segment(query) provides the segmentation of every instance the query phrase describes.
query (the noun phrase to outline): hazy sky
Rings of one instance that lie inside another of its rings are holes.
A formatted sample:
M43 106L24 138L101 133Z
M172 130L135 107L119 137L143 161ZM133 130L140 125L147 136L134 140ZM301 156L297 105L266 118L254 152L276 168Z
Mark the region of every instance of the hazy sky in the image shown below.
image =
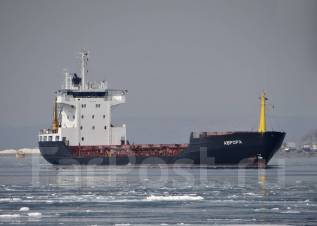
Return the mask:
M114 113L117 122L127 123L128 135L132 141L144 143L153 142L165 143L174 142L186 142L191 130L243 130L256 129L259 115L258 98L262 90L266 90L271 102L275 106L274 110L269 110L268 127L287 131L289 139L293 139L310 130L317 127L317 18L317 1L267 0L252 1L226 0L213 1L201 0L156 0L96 1L0 0L0 107L0 148L19 146L36 146L37 132L41 127L49 127L51 122L53 94L62 84L64 67L73 72L79 72L79 62L78 53L81 48L88 48L91 54L89 64L89 80L107 80L111 88L125 88L129 90L128 103L117 108Z

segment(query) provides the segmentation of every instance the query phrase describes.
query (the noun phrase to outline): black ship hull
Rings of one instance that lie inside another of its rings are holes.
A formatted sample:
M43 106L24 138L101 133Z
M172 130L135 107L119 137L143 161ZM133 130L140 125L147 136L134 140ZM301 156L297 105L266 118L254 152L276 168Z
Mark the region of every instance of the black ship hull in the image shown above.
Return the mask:
M227 133L202 133L199 137L195 138L193 132L190 138L190 142L187 146L182 148L175 154L166 154L156 155L157 152L145 153L145 155L141 155L130 146L121 147L130 150L130 154L124 155L119 155L120 150L120 146L116 146L116 150L112 155L102 154L102 150L99 150L97 156L95 149L89 152L89 155L76 154L72 151L74 147L66 146L64 142L60 141L45 141L39 142L39 148L42 155L49 163L57 165L70 165L74 164L89 165L106 165L151 164L189 164L212 165L256 165L263 162L266 165L281 146L285 136L285 132L266 132L262 133L256 132L231 132ZM78 146L74 148L81 150Z

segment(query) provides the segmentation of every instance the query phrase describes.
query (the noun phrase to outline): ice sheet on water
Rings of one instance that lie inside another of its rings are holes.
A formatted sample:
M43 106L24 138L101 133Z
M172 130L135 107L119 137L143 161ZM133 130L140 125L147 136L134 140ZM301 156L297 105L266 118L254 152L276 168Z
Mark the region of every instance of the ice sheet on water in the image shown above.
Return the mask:
M310 175L302 176L306 171L294 165L290 164L292 171L288 171L285 180L285 184L277 186L278 179L276 169L267 169L268 179L264 191L258 185L258 171L249 170L246 179L246 184L242 187L235 183L235 178L228 178L228 170L208 170L208 180L204 181L207 185L193 182L193 187L189 189L183 184L176 182L181 178L170 174L169 182L158 187L152 187L140 182L138 169L129 169L132 171L121 176L120 169L116 168L118 181L110 186L107 185L114 180L104 180L105 176L113 175L112 167L101 167L97 169L103 173L97 177L92 186L86 186L86 171L74 171L64 167L54 167L45 162L39 178L39 186L30 186L30 180L21 180L21 174L1 178L0 193L0 224L4 222L26 222L31 225L44 225L53 221L67 225L70 219L74 221L85 218L86 225L100 225L120 223L129 223L133 225L147 225L149 221L159 224L175 225L179 222L183 222L187 225L196 225L201 222L211 225L280 225L299 225L302 221L314 226L315 212L317 206L316 199L316 165L311 169L307 169ZM3 169L13 173L18 167L20 172L32 172L32 158L25 158L26 164L12 156L11 162L9 156L4 156L0 165ZM60 180L60 172L66 174L67 178L77 176L83 187L64 186L64 182ZM41 211L45 207L42 217L35 217L32 213ZM227 179L228 183L221 180L214 180L218 176ZM22 207L30 207L29 211L18 211ZM155 169L148 173L160 175ZM108 217L116 214L115 221ZM302 180L302 183L295 183L298 178ZM138 217L142 211L143 218ZM167 200L171 204L166 206ZM126 173L126 168L121 171ZM176 213L169 214L172 210ZM8 209L14 210L8 213ZM193 175L196 170L192 170Z

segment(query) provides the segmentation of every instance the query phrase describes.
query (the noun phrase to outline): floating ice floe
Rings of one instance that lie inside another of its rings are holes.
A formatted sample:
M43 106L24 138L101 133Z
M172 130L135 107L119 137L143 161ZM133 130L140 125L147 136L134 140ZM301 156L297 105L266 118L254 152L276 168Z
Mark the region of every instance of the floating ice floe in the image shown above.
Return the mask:
M180 195L165 196L161 196L151 195L147 197L146 196L146 201L200 201L204 199L203 197L199 196Z
M31 212L33 213L28 213L28 216L31 217L40 217L43 215L39 212Z
M246 196L253 197L259 198L264 196L261 194L257 194L252 192L248 192L243 194Z
M21 211L29 211L31 209L28 207L22 207L18 210Z
M226 197L230 199L234 198L238 198L238 196L236 195L230 195Z
M270 210L266 208L257 208L253 210L256 212L267 212Z
M301 211L291 210L286 210L288 211L283 211L280 213L289 214L299 214L300 212Z
M0 198L0 202L14 202L21 201L21 199L19 198Z

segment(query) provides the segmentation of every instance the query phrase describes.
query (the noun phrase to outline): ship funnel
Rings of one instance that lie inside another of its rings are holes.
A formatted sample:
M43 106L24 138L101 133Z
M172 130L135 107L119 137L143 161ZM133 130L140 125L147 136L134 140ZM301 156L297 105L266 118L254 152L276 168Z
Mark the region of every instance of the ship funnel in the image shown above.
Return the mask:
M259 125L258 132L262 133L266 132L266 100L269 100L266 98L266 94L267 93L263 92L260 98L260 114Z
M57 97L55 97L54 104L53 118L52 125L52 129L53 133L57 133L58 131L59 123L58 123L57 108Z

